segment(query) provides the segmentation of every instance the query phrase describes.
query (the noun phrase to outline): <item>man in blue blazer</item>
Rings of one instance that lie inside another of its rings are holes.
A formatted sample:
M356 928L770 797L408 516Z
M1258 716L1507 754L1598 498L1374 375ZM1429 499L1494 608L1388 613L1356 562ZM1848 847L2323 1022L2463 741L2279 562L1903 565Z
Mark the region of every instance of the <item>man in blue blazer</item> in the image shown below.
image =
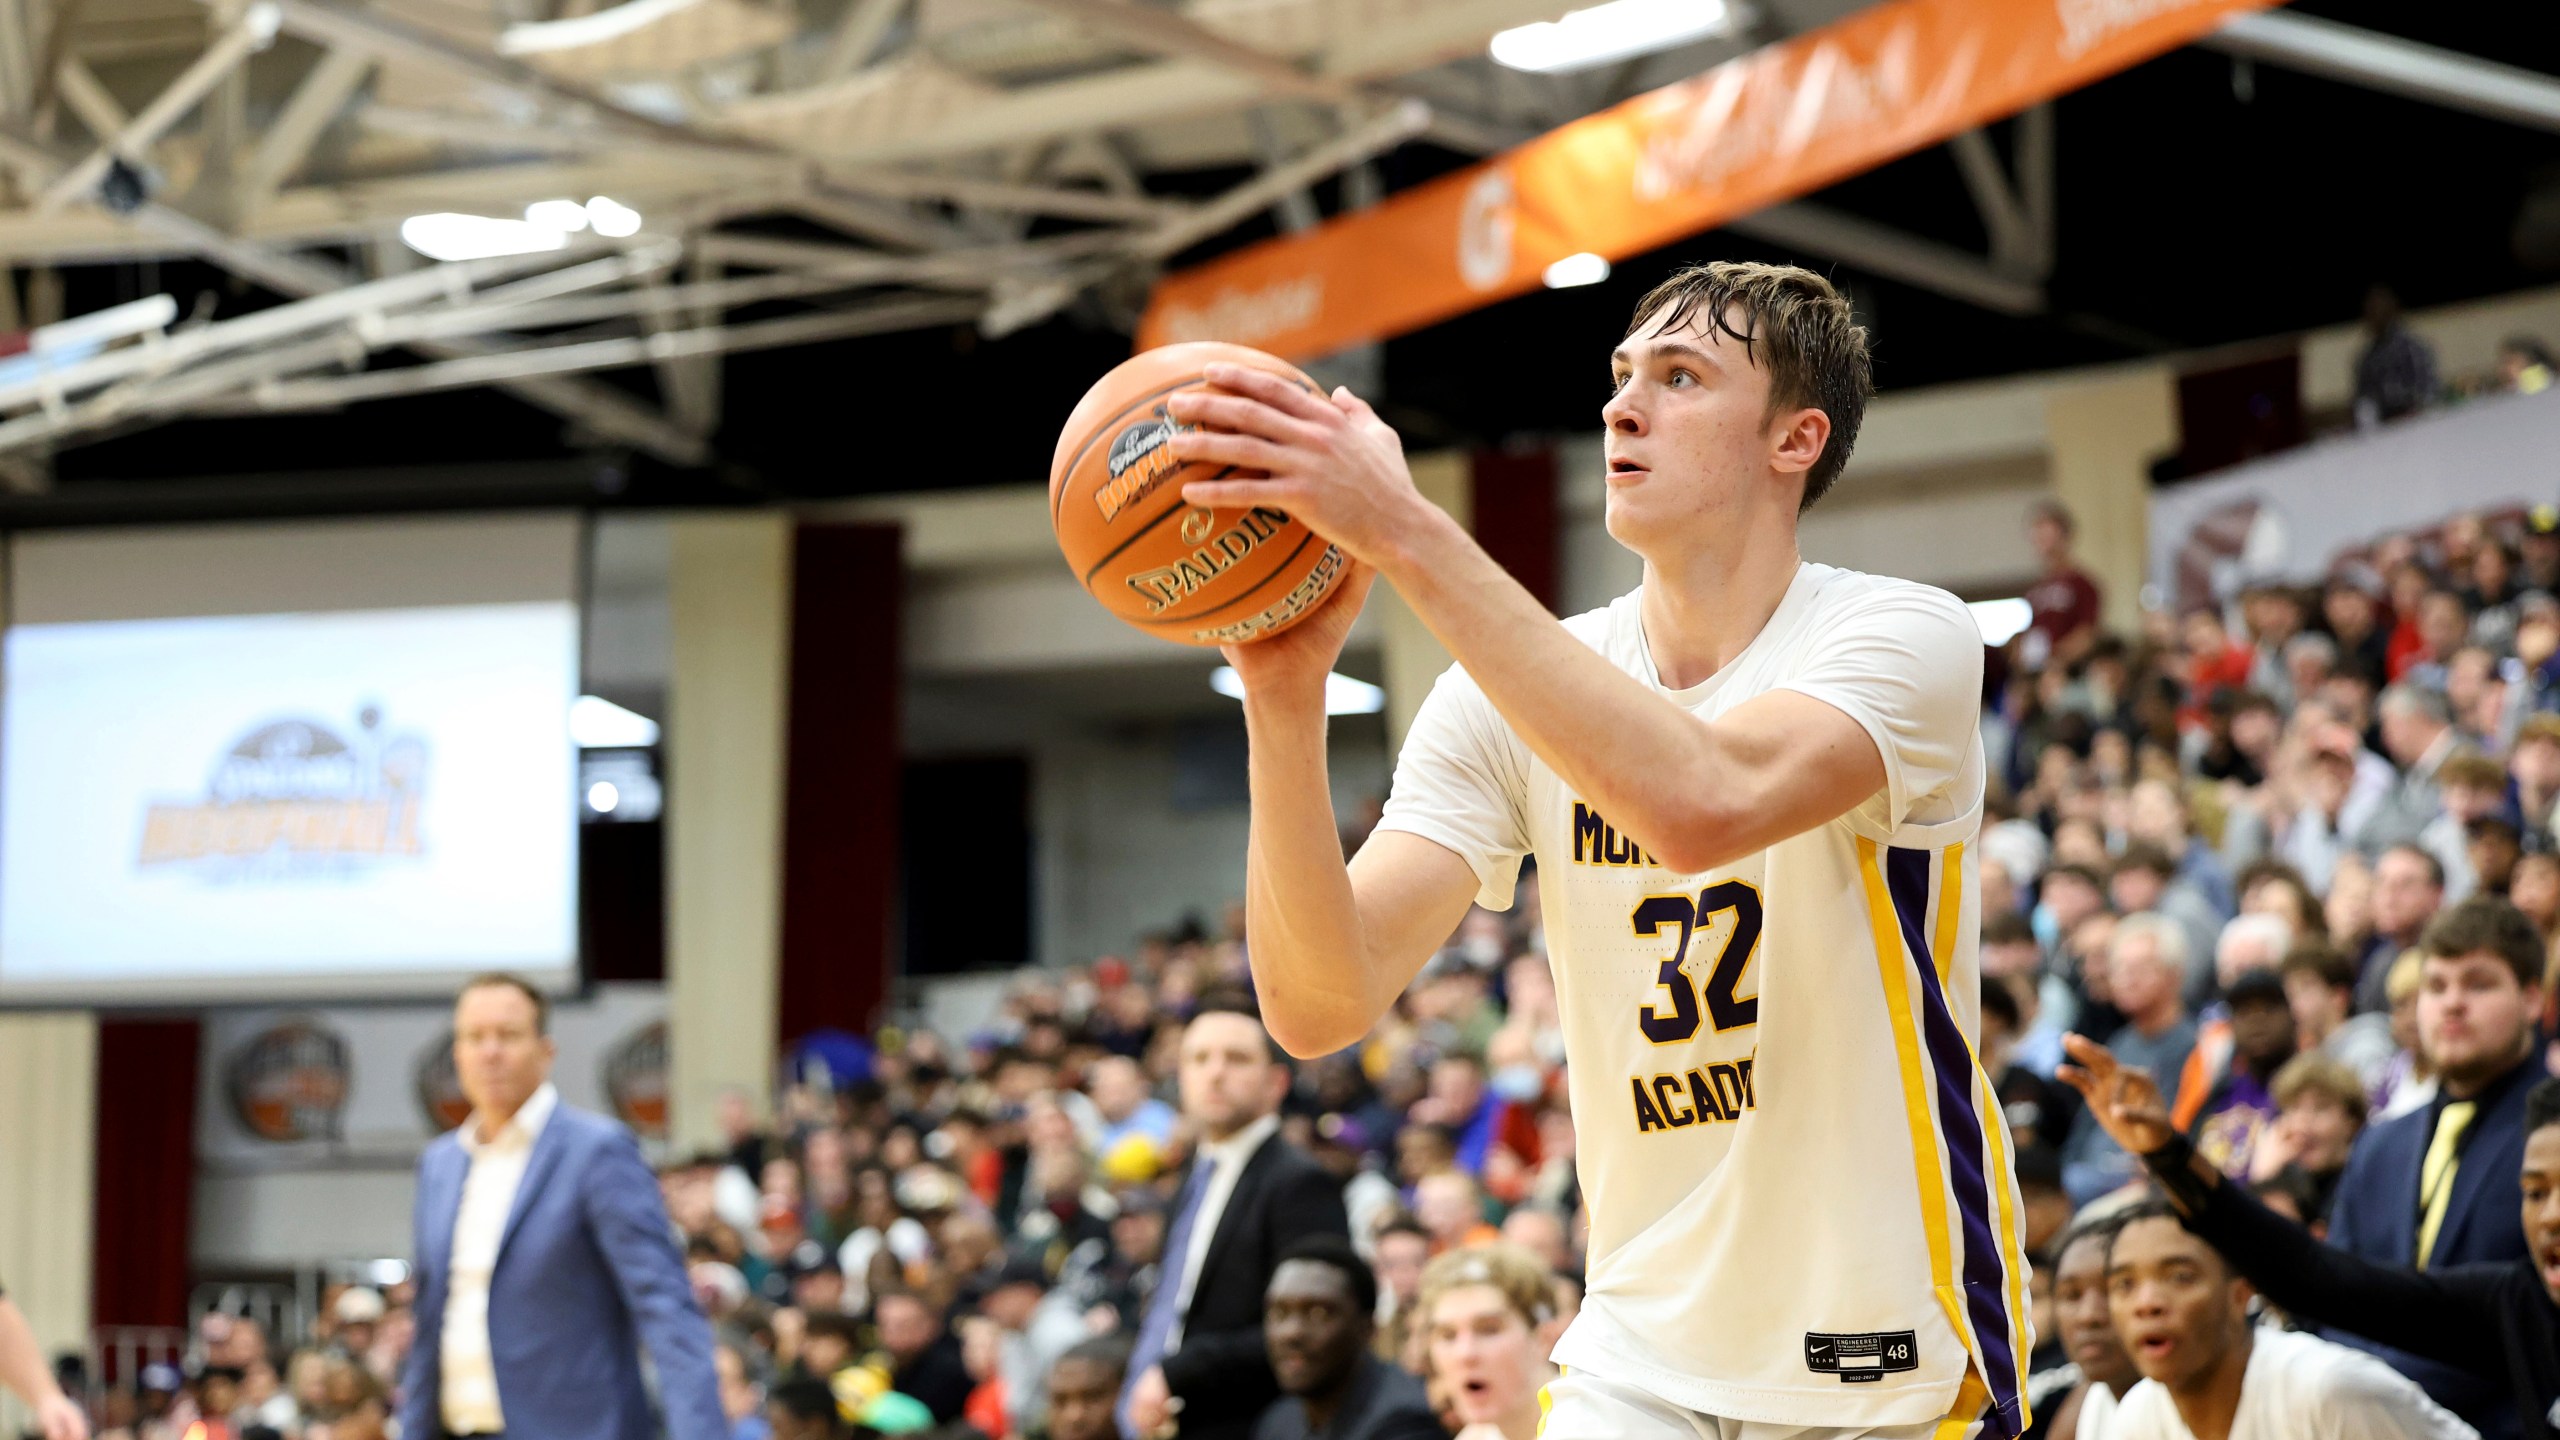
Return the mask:
M2526 1095L2545 1074L2536 1021L2542 1010L2542 941L2532 922L2501 898L2481 895L2438 914L2421 935L2422 979L2417 1011L2421 1047L2438 1072L2440 1091L2431 1105L2369 1128L2358 1140L2339 1182L2327 1237L2330 1244L2374 1263L2433 1270L2461 1264L2510 1262L2526 1255L2520 1188ZM2378 1354L2491 1440L2509 1440L2519 1434L2511 1398L2503 1388L2472 1373L2340 1333L2334 1337Z
M517 1440L648 1440L661 1430L642 1380L638 1351L645 1346L655 1367L666 1435L672 1440L727 1440L708 1324L695 1304L658 1185L629 1131L613 1121L563 1106L548 1078L555 1054L544 997L516 976L488 975L467 982L456 1002L454 1048L460 1086L475 1108L462 1127L430 1144L421 1161L415 1219L417 1266L416 1333L403 1378L400 1412L404 1440L510 1435Z

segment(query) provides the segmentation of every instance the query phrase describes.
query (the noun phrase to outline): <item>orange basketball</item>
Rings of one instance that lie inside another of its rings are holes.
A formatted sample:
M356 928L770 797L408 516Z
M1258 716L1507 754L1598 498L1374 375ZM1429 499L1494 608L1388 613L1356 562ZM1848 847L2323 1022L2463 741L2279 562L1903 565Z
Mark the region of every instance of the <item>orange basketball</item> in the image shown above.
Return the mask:
M1050 482L1053 528L1064 557L1079 580L1112 614L1145 631L1187 644L1209 646L1255 640L1284 631L1315 611L1343 579L1349 558L1289 515L1269 507L1204 508L1185 503L1180 492L1187 482L1259 473L1172 459L1165 444L1179 427L1166 406L1173 393L1208 386L1201 373L1212 361L1246 365L1282 376L1311 393L1321 393L1314 382L1284 360L1248 347L1215 342L1186 342L1149 350L1115 367L1088 391L1067 420L1054 457Z

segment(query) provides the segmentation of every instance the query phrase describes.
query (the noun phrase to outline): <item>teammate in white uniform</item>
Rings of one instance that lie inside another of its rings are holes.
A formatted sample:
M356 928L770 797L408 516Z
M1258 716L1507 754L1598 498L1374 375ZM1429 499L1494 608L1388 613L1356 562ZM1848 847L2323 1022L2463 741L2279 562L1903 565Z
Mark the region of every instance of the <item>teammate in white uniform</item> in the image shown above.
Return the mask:
M1612 361L1607 525L1645 564L1645 585L1603 610L1558 623L1413 487L1391 430L1346 390L1322 401L1240 370L1210 373L1236 396L1181 396L1176 435L1176 453L1270 474L1186 487L1195 504L1270 503L1293 512L1361 562L1349 595L1289 633L1227 652L1245 682L1254 800L1247 903L1256 977L1274 1038L1304 1056L1356 1043L1475 901L1507 908L1521 856L1534 853L1565 1030L1582 1180L1592 1219L1588 1299L1557 1349L1547 1440L1731 1440L1805 1430L1942 1440L2015 1435L2027 1422L2018 1382L2028 1336L2017 1198L1997 1103L1975 1059L1977 906L1969 845L1981 818L1980 637L1965 607L1943 591L1802 562L1796 518L1840 473L1870 389L1864 337L1827 281L1792 267L1716 264L1683 272L1647 297ZM1408 733L1384 821L1348 867L1341 861L1325 778L1323 684L1368 584L1383 573L1456 657Z

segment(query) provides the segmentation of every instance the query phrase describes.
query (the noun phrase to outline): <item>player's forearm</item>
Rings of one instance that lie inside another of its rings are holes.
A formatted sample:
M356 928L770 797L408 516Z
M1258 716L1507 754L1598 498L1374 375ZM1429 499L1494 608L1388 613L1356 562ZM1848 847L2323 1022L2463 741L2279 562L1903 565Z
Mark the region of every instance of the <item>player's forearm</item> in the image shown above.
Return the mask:
M58 1396L60 1391L26 1320L15 1304L0 1296L0 1386L18 1395L30 1406L37 1406Z
M1277 1043L1302 1058L1336 1051L1363 1035L1393 997L1375 997L1365 958L1362 930L1330 796L1322 680L1312 692L1248 693L1245 708L1249 739L1250 830L1246 900L1250 956L1265 1022Z
M1432 520L1413 526L1381 570L1527 745L1578 796L1673 869L1702 870L1753 847L1726 844L1737 836L1723 803L1739 794L1729 757L1721 755L1709 726L1627 674L1574 636L1449 518L1434 510Z

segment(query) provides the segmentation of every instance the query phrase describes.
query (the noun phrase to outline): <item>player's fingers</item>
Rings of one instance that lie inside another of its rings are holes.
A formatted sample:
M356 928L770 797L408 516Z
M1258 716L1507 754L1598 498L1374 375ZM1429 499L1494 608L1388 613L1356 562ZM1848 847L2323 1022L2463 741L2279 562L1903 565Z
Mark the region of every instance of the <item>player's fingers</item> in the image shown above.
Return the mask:
M1345 386L1338 386L1332 393L1331 400L1345 415L1354 419L1366 419L1375 418L1375 413L1370 404Z
M1197 431L1176 433L1168 442L1168 448L1177 459L1189 462L1222 464L1267 471L1283 469L1291 452L1286 447L1258 436Z
M2111 1072L2116 1064L2113 1054L2099 1043L2075 1032L2063 1036L2062 1044L2067 1054L2080 1065L2093 1072Z
M1314 439L1317 434L1309 425L1254 398L1189 391L1173 395L1167 405L1175 418L1187 424L1267 438L1284 443L1299 443Z
M1233 479L1220 481L1193 481L1183 487L1182 498L1192 505L1211 508L1232 507L1269 507L1289 509L1301 493L1287 482L1263 479Z
M1300 419L1312 421L1333 421L1339 413L1321 396L1310 393L1284 377L1256 368L1225 363L1214 363L1204 368L1203 378L1217 388L1253 398Z

